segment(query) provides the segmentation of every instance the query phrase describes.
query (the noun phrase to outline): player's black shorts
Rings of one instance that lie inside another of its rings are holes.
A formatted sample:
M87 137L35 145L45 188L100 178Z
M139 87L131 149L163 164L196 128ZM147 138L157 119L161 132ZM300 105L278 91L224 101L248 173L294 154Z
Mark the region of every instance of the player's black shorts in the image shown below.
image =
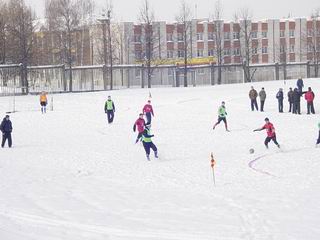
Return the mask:
M45 107L47 104L47 102L40 102L40 105Z
M218 118L218 122L219 124L222 120L224 123L227 123L226 118L224 117L220 117Z

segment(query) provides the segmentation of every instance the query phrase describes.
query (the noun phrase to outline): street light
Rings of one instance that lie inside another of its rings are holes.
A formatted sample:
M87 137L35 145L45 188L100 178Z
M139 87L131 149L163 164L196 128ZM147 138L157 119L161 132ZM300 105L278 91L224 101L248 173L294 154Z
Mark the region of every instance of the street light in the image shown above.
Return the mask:
M112 47L111 28L111 10L108 10L107 15L103 12L100 18L96 19L102 24L103 38L104 58L104 64L106 67L108 63L107 52L109 52L110 73L110 90L114 89L113 88L113 59L112 52L113 54ZM106 81L104 81L104 87L106 91L107 86ZM109 31L108 32L108 47L107 44L107 36L106 31Z

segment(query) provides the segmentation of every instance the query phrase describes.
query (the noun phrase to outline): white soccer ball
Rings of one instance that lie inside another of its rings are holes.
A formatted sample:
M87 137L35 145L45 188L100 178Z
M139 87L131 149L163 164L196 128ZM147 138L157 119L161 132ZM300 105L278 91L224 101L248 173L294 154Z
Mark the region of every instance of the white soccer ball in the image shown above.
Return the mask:
M249 148L249 153L252 154L254 153L254 149L252 147L250 150Z

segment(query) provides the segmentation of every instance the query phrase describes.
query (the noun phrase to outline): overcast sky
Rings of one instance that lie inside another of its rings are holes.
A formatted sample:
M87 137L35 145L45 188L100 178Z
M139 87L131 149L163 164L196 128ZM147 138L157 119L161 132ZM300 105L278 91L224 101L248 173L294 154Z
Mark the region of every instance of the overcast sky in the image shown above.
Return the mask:
M248 7L252 12L254 19L276 18L287 17L289 14L293 17L300 17L309 16L312 11L317 8L320 8L320 0L221 0L223 7L223 15L225 20L233 20L233 16L237 9ZM116 19L122 21L137 21L138 12L142 2L142 0L113 0L114 10L114 14L116 15ZM175 17L179 12L180 0L149 0L154 10L157 21L158 20L174 21ZM213 10L215 0L186 0L190 5L194 11L194 15L200 18L207 18ZM38 16L43 16L44 8L44 0L25 0L27 4L31 5L36 11ZM106 0L95 0L97 11L102 8Z

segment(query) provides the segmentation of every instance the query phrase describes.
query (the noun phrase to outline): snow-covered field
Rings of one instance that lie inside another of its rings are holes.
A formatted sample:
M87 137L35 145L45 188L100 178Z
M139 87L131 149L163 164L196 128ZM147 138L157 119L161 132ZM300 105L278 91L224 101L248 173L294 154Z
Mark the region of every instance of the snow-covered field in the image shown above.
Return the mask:
M25 96L16 98L17 113L11 114L14 129L12 149L0 149L0 240L209 240L320 240L320 148L314 148L318 132L317 124L320 119L319 115L306 115L306 103L302 100L302 115L287 114L287 101L285 100L285 114L277 113L277 103L275 97L278 87L287 89L296 83L279 81L253 84L258 91L263 85L267 92L265 112L251 112L248 98L249 84L191 88L167 88L150 90L155 113L152 130L155 135L153 140L159 150L160 158L147 161L141 144L134 145L136 134L132 130L133 124L149 96L149 89L133 89L109 92L54 95L54 110L42 116L38 104L38 96ZM269 117L276 129L281 151L270 142L270 149L266 150L263 144L266 133L251 131L262 126L265 117ZM213 132L212 127L217 118L217 109L223 99L226 103L230 132L226 132L222 123ZM116 105L115 123L107 125L103 107L109 93ZM320 81L306 79L305 86L312 86L316 94L315 111L320 114ZM12 109L13 97L0 98L1 116ZM217 162L215 170L216 186L214 186L210 162L211 151ZM255 154L249 154L250 147L255 149Z

